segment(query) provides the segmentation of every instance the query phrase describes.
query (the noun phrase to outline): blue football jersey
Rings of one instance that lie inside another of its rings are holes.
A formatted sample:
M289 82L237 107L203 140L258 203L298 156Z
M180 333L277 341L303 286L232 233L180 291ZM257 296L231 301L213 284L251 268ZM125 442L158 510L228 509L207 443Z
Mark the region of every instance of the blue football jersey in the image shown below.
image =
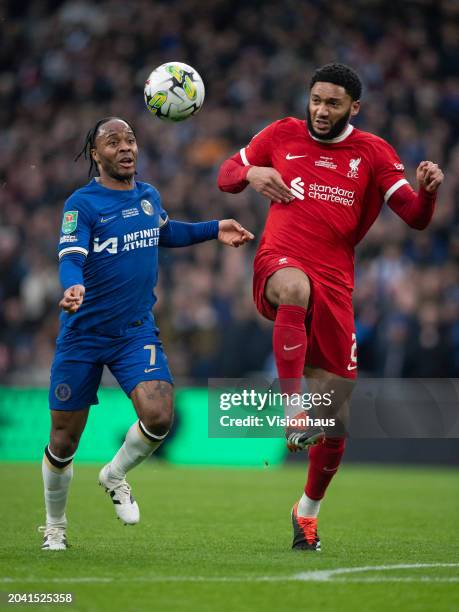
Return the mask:
M156 300L154 292L158 273L158 245L161 227L168 221L167 214L162 207L159 192L151 185L136 181L133 190L114 190L106 188L93 179L87 185L73 193L65 203L59 247L59 259L78 252L86 257L83 267L83 276L86 293L82 304L77 312L72 314L61 313L61 325L84 330L94 330L109 334L119 334L133 322L150 317L152 308Z

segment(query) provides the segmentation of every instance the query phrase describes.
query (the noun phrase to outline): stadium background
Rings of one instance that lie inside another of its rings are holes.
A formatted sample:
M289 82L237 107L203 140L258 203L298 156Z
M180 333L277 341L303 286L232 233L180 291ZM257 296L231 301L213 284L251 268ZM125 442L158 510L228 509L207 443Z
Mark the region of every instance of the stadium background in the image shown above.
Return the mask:
M3 530L0 551L0 590L75 593L75 611L152 610L293 610L301 604L309 610L386 612L390 609L451 611L459 609L457 586L458 473L446 465L459 462L458 440L350 440L342 468L329 490L319 518L323 552L313 558L290 552L289 510L304 480L304 464L270 467L286 457L283 440L212 440L207 437L205 382L208 376L241 377L257 371L272 375L271 326L257 315L251 302L251 269L255 246L231 251L211 242L190 249L162 251L156 314L177 384L178 423L174 435L162 448L162 456L133 471L129 478L142 510L142 521L133 531L117 525L111 508L95 485L100 466L120 443L134 415L128 401L106 376L100 407L93 410L79 450L68 510L70 550L51 558L41 552L36 526L43 521L40 462L49 426L46 391L58 320L57 239L64 199L87 180L87 164L73 162L88 128L102 115L121 115L135 125L141 150L139 176L157 185L170 216L188 221L234 216L259 236L268 204L250 189L233 198L216 190L218 164L270 121L286 115L304 116L307 79L316 66L332 60L346 61L360 72L366 85L362 110L355 125L386 137L398 150L413 185L415 165L424 158L439 162L446 176L432 226L425 232L410 231L390 210L385 210L358 252L355 300L361 376L459 376L459 160L458 1L325 0L159 0L3 1L0 8L0 460ZM154 67L171 58L192 64L203 75L208 92L202 114L178 126L161 123L147 114L142 97L143 82ZM183 466L186 462L217 465L243 463L255 469L223 469ZM353 460L390 461L396 465L348 465ZM443 467L408 467L411 462L444 463Z
M268 203L249 188L237 197L218 192L215 179L220 162L250 140L251 136L274 119L289 115L304 116L307 80L315 66L338 59L357 68L365 84L362 109L354 124L388 139L399 152L413 186L416 164L430 158L442 166L446 176L432 226L425 232L410 230L387 208L358 250L355 302L361 375L392 377L438 377L459 375L459 148L457 144L459 107L457 3L451 0L394 3L375 0L344 3L331 2L192 0L172 2L67 1L5 2L0 53L0 383L6 386L46 387L57 329L60 290L57 277L56 244L63 202L70 193L87 181L87 163L72 161L82 145L86 131L100 116L120 115L135 125L140 147L139 177L157 185L171 218L193 221L233 216L260 237ZM251 299L251 271L255 245L234 251L212 242L188 249L162 251L155 313L178 388L203 386L209 376L241 377L257 371L272 375L271 324L257 315ZM203 112L181 125L166 124L152 118L143 106L142 87L152 67L173 59L193 64L204 77L207 93ZM377 453L403 460L415 447L397 442ZM429 460L453 461L455 445L442 441ZM3 432L16 428L8 416L11 397L5 390L1 401ZM377 445L358 442L348 457L370 458ZM27 396L23 401L35 415L44 398Z

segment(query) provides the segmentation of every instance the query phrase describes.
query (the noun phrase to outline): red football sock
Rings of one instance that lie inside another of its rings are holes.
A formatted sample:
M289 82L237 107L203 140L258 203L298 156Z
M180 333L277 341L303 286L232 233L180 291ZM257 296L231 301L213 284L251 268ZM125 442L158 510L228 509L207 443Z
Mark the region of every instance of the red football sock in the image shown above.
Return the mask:
M300 393L301 389L301 383L305 360L306 353L307 339L305 325L306 309L300 306L292 305L280 305L277 310L273 334L273 344L274 354L280 381L281 391L284 393Z
M309 465L307 482L304 491L308 498L315 500L320 500L324 497L326 489L336 472L340 464L345 448L345 438L325 438L322 442L311 447L309 451Z

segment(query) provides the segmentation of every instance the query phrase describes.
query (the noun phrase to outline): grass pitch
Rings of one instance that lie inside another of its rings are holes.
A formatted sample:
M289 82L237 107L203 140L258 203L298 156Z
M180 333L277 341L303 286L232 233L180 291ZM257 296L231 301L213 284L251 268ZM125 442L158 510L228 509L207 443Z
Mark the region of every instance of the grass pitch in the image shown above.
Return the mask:
M456 470L412 469L344 466L330 487L319 521L322 553L291 551L290 507L302 491L305 469L296 466L264 470L175 468L152 462L133 471L129 479L141 509L141 524L128 528L117 522L110 499L96 483L99 467L76 464L68 511L70 550L63 552L41 552L41 536L35 528L43 522L41 471L39 464L1 464L2 502L2 527L0 570L4 607L24 608L5 604L7 592L72 592L75 603L35 606L41 610L121 611L256 611L260 610L385 611L395 609L413 611L455 611L459 609L459 480ZM342 570L346 568L374 568L380 569Z

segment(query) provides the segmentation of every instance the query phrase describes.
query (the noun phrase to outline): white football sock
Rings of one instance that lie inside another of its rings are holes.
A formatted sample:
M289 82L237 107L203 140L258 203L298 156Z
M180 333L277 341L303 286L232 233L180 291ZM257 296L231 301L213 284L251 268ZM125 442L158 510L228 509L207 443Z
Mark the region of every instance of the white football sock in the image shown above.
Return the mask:
M125 441L110 463L110 467L109 472L112 477L121 479L125 477L126 473L138 465L153 453L162 443L169 432L161 436L157 436L148 431L139 420L131 426L126 435Z
M302 517L309 517L313 518L317 517L320 509L321 500L315 500L308 498L304 492L298 504L298 515Z
M53 466L45 455L42 462L42 471L44 486L44 493L46 512L46 522L47 526L52 525L67 526L67 521L65 511L69 488L73 475L73 461L64 468L60 468ZM66 462L72 459L68 458L59 461ZM53 455L53 457L57 462L60 459Z

